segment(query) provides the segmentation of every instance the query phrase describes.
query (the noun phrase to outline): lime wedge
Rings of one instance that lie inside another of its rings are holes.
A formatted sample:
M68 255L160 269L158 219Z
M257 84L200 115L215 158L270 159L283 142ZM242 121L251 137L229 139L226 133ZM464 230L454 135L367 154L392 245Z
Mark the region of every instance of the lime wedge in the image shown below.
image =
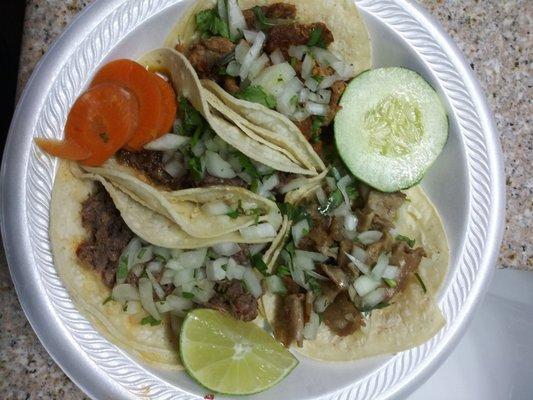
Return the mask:
M263 391L277 384L297 366L298 360L286 349L269 334L253 323L238 321L218 311L206 309L198 309L189 313L183 323L180 338L180 355L187 372L202 385L216 392L226 394L245 395Z

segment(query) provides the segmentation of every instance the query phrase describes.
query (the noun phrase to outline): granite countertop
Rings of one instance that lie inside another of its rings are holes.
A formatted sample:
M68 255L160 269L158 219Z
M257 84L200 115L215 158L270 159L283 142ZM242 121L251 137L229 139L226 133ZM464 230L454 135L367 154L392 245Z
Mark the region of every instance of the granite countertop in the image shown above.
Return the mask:
M533 191L533 181L530 170L533 165L532 152L533 148L530 120L533 110L531 101L533 97L531 80L532 38L530 30L532 25L533 2L526 0L508 0L504 2L493 0L442 1L422 0L422 4L436 17L455 40L470 62L486 94L497 124L505 157L507 196L507 210L505 234L497 267L533 270L533 256L530 237ZM64 374L47 353L39 342L20 308L9 274L3 249L0 253L0 348L0 399L86 399L84 395ZM81 9L91 2L90 0L26 0L27 5L18 86L20 92L36 64L57 36Z

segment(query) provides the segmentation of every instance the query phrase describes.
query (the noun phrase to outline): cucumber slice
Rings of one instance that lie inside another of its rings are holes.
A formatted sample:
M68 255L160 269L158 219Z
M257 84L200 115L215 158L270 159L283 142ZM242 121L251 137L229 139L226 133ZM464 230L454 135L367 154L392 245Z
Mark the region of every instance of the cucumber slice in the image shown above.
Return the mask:
M391 192L411 187L420 181L425 173L441 152L446 142L448 134L448 120L445 110L437 93L420 75L413 71L397 67L370 70L361 74L351 81L345 91L340 102L342 108L335 117L334 128L336 145L342 159L351 172L359 179L373 187L385 192Z

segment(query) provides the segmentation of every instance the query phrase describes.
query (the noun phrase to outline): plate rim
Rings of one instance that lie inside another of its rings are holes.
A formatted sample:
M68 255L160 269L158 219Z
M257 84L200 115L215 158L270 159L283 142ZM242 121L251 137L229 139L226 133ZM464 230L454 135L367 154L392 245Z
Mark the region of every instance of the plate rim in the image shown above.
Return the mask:
M49 69L60 71L68 62L60 55L67 54L70 58L77 47L72 48L67 39L77 35L80 42L114 12L132 1L128 0L95 1L77 15L75 19L58 38L38 63L24 89L14 114L3 156L1 176L1 196L2 236L7 260L19 301L34 331L45 348L59 366L85 393L96 399L104 392L96 389L104 374L99 371L89 378L81 373L79 357L74 358L66 350L80 350L79 345L61 323L47 295L44 303L39 295L31 299L22 291L31 289L42 295L47 293L41 280L30 282L24 272L23 264L35 266L36 260L28 251L34 238L30 238L29 227L19 223L29 216L25 202L18 199L27 199L27 172L36 153L29 134L21 140L14 135L18 131L28 131L23 126L34 127L37 122L36 117L22 120L31 105L39 105L40 99L30 95L52 84L45 81L42 71ZM413 374L413 378L404 380L385 391L379 391L380 379L366 385L360 395L378 394L383 397L407 395L434 372L443 359L451 352L466 329L473 312L482 299L492 275L503 235L505 196L503 157L492 115L479 84L468 64L456 45L436 20L420 5L403 0L382 1L362 0L357 2L363 9L376 11L377 6L385 14L396 7L405 11L426 28L430 28L439 45L444 46L454 68L460 71L463 83L475 106L486 142L489 179L493 182L489 186L491 211L485 232L488 241L487 250L481 259L471 292L467 297L469 302L463 306L459 326L440 343L437 356L419 367L424 371ZM142 3L154 7L158 13L180 0L149 0ZM355 398L354 386L361 382L357 382L327 397L333 398L341 395L345 398ZM110 387L111 392L118 397L126 394L120 387ZM42 198L36 197L33 201L39 203L41 212L48 210ZM82 362L94 370L94 361L85 356ZM52 327L60 330L62 338L49 334ZM192 396L178 388L183 399ZM40 177L44 180L50 176L44 175ZM46 99L50 92L45 92Z

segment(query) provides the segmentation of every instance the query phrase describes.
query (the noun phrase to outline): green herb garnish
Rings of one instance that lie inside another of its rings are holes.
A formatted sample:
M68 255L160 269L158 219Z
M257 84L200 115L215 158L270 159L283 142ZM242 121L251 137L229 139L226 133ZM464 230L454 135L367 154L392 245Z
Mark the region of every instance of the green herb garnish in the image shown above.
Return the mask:
M297 68L296 67L296 66L298 59L296 57L292 57L292 55L290 59L290 64L293 69Z
M196 24L198 30L202 35L207 37L214 36L221 36L228 39L230 38L228 26L226 22L222 20L218 13L216 9L208 9L210 10L205 10L198 13L195 18Z
M395 280L387 278L382 278L385 283L391 288L393 288L397 287L397 282Z
M194 294L190 292L182 292L182 297L186 299L190 299L194 298Z
M179 111L183 114L182 125L182 133L187 136L192 136L200 127L200 132L203 131L204 126L206 126L206 122L202 115L193 107L185 97L181 96L179 100Z
M155 326L160 324L162 320L158 320L153 317L153 316L150 315L145 317L141 320L141 325L148 325Z
M253 180L250 186L250 190L255 193L257 193L259 189L259 183L260 183L258 179L253 179Z
M295 206L289 203L279 203L278 206L283 216L284 214L288 219L296 223L304 219L308 219L310 226L312 222L310 217L306 210L303 206Z
M364 307L358 308L360 312L367 313L368 313L373 310L378 309L382 309L389 306L390 305L394 303L389 303L385 301L383 301L374 306L370 307Z
M288 267L284 265L279 265L276 270L276 275L282 278L291 275L290 271Z
M267 271L268 268L262 257L263 256L259 253L258 253L251 256L250 261L252 266L261 272L262 275L267 276L269 275Z
M117 280L125 279L127 277L128 273L128 256L121 256L120 258L118 267L117 272Z
M323 29L319 27L314 27L311 32L309 39L307 43L307 46L311 47L315 46L317 47L326 48L326 47L323 36Z
M337 189L333 192L331 194L324 205L321 205L318 209L319 213L323 215L327 215L337 208L342 202L343 200L343 196L341 191Z
M233 219L235 219L244 214L244 211L242 207L242 203L240 199L236 208L236 209L229 211L226 215Z
M102 303L102 305L104 305L111 301L114 301L113 297L111 296L113 295L109 295Z
M312 75L312 79L316 81L319 85L325 78L325 77L320 75Z
M425 284L420 276L418 272L416 272L415 275L416 279L417 277L418 282L420 285L424 293L427 293L427 289Z
M253 179L259 179L260 175L256 168L249 158L244 154L240 152L235 153L238 159L241 166L248 175Z
M141 259L144 255L146 253L147 249L145 246L144 248L142 248L139 252L137 256L138 259Z
M196 181L200 181L203 177L203 170L201 160L199 157L190 157L188 161L188 166L191 171L193 177Z
M412 248L415 244L416 240L403 235L398 234L395 238L398 241L402 241L406 242L409 247Z
M313 293L318 296L319 295L323 292L322 291L320 284L316 278L308 274L305 274L306 280L306 281L309 285Z
M252 102L261 104L273 110L277 105L276 98L265 92L265 90L260 86L255 85L251 85L242 90L235 94L235 97Z
M262 30L266 29L269 27L274 26L274 23L272 22L268 19L260 6L254 6L252 9L258 21L259 25L259 29Z

